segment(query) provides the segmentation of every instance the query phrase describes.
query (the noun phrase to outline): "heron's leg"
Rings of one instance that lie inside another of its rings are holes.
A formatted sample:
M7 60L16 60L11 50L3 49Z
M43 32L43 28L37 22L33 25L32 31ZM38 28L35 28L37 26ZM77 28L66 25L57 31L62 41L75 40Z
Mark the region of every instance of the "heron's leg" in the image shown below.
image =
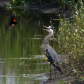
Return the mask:
M56 68L54 66L55 77L56 79Z
M50 65L50 78L48 79L51 79L51 62Z

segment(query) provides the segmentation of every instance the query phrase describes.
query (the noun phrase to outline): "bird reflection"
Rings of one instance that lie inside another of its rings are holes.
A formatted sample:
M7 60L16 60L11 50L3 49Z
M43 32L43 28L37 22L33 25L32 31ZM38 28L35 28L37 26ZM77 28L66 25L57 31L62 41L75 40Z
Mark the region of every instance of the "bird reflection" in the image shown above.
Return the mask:
M59 66L60 61L58 56L56 52L49 44L49 40L53 35L53 27L51 26L48 27L44 26L46 29L42 29L45 30L50 33L45 37L41 47L45 53L46 59L50 65L50 79L51 77L51 65L53 65L58 71L62 73L62 71L60 67Z
M16 18L15 20L16 14L14 12L11 17L10 22L8 28L12 29L15 25L16 23L17 25Z

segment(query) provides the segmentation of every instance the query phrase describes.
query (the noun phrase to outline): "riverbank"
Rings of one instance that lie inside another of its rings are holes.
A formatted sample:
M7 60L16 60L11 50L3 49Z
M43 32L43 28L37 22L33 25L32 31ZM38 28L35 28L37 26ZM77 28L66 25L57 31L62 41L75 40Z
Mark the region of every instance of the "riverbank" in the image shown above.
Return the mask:
M57 70L56 72L56 76L55 78L55 73L52 73L51 81L50 79L46 81L41 83L42 84L84 84L84 82L79 80L75 77L70 75L66 75L66 72L65 72L62 74L60 74ZM44 74L49 78L49 73L48 74Z
M46 14L57 14L58 15L59 14L65 17L66 18L70 18L72 16L68 10L64 10L59 8L55 5L52 4L54 3L50 4L47 4L40 7L39 7L36 5L22 6L18 6L15 8L23 9L27 9L38 10L43 13ZM9 1L2 1L4 2L0 2L0 6L3 7L7 7L7 3L8 4L11 2Z
M7 7L6 3L7 4L8 3L9 5L10 1L0 1L0 7Z
M65 17L66 18L70 18L72 16L68 10L63 10L59 8L54 6L54 7L50 5L46 5L45 7L45 5L41 7L39 7L35 5L32 5L28 6L22 6L16 7L22 9L27 9L38 10L43 13L46 14L57 14L58 15L59 14Z

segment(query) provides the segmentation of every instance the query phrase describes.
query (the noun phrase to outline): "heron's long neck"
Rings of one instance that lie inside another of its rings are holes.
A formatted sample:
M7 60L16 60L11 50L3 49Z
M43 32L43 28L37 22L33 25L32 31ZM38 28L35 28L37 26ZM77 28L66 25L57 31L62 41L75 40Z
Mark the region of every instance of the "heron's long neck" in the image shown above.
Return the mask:
M49 39L52 37L53 33L54 32L50 32L44 39L43 44L49 44Z

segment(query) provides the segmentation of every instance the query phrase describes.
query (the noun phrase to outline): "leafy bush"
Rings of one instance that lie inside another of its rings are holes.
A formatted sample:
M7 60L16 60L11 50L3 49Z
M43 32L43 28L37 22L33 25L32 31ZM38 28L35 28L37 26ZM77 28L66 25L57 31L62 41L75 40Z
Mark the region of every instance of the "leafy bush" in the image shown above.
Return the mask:
M14 5L19 5L21 1L19 0L15 1L17 0L15 0L12 2L10 3Z
M33 0L15 0L10 3L12 7L13 6L22 6L20 5L24 6L28 5L33 4Z
M77 77L81 77L84 76L84 3L83 5L82 1L80 2L81 6L79 10L77 9L78 7L76 6L78 6L76 3L75 8L75 14L73 14L73 18L75 19L64 19L66 20L61 19L59 29L59 37L58 35L59 46L63 47L59 49L62 51L60 52L65 52L61 54L65 54L65 53L69 55L70 56L69 61L71 62L71 66L70 67L72 71Z

